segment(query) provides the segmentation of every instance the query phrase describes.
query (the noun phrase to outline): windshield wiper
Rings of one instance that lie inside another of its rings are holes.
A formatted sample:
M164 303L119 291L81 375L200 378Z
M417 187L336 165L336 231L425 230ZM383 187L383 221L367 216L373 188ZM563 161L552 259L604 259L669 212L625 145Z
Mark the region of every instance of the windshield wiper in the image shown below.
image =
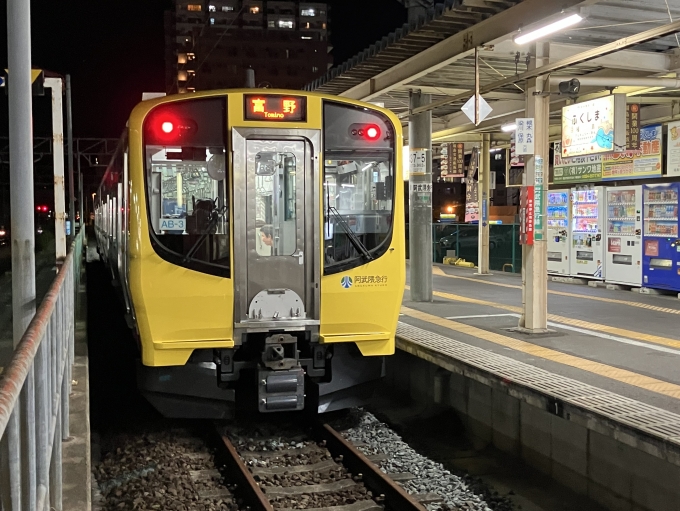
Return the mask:
M215 208L211 215L211 219L202 235L193 245L189 251L188 251L183 260L184 264L188 263L192 259L195 254L201 247L211 232L217 225L218 221L222 219L227 210L226 205L221 208Z
M358 237L354 231L353 232L345 220L339 213L335 207L328 206L327 211L333 215L337 222L348 237L350 241L357 251L359 252L369 261L374 259L366 247Z

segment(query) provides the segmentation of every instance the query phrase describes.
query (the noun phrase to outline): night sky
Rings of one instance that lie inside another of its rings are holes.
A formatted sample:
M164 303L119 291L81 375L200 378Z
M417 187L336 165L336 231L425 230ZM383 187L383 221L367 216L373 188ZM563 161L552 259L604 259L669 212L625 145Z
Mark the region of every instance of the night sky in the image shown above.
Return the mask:
M33 48L31 65L71 76L73 92L74 137L119 137L130 112L145 91L164 91L164 42L163 11L174 8L172 0L33 0L31 4ZM344 62L405 22L407 17L406 9L396 0L330 0L332 54L336 65ZM34 99L34 135L50 135L50 103L47 97ZM8 130L6 98L0 93L0 132L5 136ZM0 43L0 64L4 70L7 66L7 44L5 36ZM2 0L0 23L6 28L6 0Z

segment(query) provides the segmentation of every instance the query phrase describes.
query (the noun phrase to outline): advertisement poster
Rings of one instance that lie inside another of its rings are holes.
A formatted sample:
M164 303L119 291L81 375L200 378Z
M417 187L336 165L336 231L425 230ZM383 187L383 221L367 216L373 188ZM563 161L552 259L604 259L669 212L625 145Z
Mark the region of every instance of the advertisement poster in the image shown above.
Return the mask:
M602 159L600 155L595 155L571 157L562 157L561 143L555 143L554 158L554 167L553 184L565 184L594 181L599 181L602 177Z
M534 226L535 214L535 206L534 202L535 198L535 191L533 186L523 186L520 193L520 244L525 245L534 245L534 236L535 230Z
M444 143L441 147L440 177L445 179L452 178L460 178L464 177L464 157L465 153L464 148L465 147L464 143Z
M658 240L644 240L644 255L650 257L659 257L659 244Z
M608 252L613 253L620 253L621 251L621 238L608 238Z
M667 176L680 176L680 122L668 123L668 147L667 170Z
M660 177L662 173L662 125L640 128L640 148L636 150L598 155L563 157L563 152L559 143L555 143L554 169L553 184L560 184L605 181L655 177ZM680 175L680 154L678 160L678 175Z
M466 187L466 197L465 222L479 221L480 217L478 190L478 183L474 176L477 171L478 161L478 150L475 146L473 149L465 181Z
M640 123L640 104L627 104L626 133L626 150L636 150L640 148L640 132L641 128Z
M613 153L602 156L602 179L606 181L613 180L659 177L662 175L662 125L644 127L640 131L640 149L617 153Z
M562 134L561 155L567 157L596 154L614 151L614 125L615 99L613 95L604 97L581 103L570 105L562 109Z

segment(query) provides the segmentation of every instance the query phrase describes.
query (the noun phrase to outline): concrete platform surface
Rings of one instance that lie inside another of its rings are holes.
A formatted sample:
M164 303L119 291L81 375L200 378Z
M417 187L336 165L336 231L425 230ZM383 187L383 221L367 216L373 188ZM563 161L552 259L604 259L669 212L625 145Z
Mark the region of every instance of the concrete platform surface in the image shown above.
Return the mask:
M680 328L680 302L676 297L647 295L622 290L549 282L548 312L550 333L528 334L515 330L522 309L521 278L512 274L475 275L476 270L439 265L434 268L433 282L435 294L433 303L414 303L406 290L401 321L529 364L675 413L680 413Z

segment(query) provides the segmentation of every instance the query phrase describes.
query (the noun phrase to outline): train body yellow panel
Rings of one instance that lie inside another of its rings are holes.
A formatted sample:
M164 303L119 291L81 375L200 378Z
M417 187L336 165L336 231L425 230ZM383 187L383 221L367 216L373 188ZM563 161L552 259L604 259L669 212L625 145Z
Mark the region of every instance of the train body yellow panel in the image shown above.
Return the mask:
M140 103L133 111L119 147L99 189L95 218L98 249L117 282L140 347L139 385L150 400L163 414L182 417L222 417L230 415L240 399L264 412L303 409L311 398L321 412L354 404L354 388L361 390L382 374L381 356L394 354L396 326L405 282L401 147L403 143L400 122L391 112L355 101L299 91L239 90L217 91L161 98ZM341 375L361 369L364 374L356 381L340 385Z

